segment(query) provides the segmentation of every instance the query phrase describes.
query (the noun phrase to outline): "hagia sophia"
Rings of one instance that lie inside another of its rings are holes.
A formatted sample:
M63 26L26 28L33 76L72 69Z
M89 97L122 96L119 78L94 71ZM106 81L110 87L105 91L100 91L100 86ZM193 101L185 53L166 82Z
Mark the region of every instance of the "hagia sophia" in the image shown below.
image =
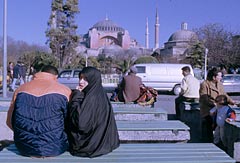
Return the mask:
M97 56L100 54L112 55L116 55L124 52L124 50L133 49L140 54L151 55L154 53L156 53L164 58L165 57L173 57L177 58L185 53L189 46L191 42L199 40L196 33L192 31L187 29L187 23L181 23L181 29L173 33L160 49L159 44L159 17L158 12L156 9L155 22L155 27L154 38L155 36L154 44L154 48L149 48L149 34L148 19L146 20L145 39L145 46L139 45L137 40L131 38L130 33L125 29L115 23L107 17L103 20L98 22L91 27L86 34L81 35L81 45L78 49L79 51L83 51L89 56Z

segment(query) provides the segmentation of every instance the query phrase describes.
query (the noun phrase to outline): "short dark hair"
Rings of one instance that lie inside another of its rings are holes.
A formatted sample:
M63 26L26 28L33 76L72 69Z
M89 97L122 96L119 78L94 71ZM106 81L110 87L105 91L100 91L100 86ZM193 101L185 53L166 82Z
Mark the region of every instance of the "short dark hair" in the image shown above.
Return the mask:
M214 67L210 69L207 74L207 80L212 81L214 76L215 78L217 76L220 71L221 73L221 70L215 67Z
M46 65L42 67L41 72L46 72L54 75L58 75L58 71L56 67L50 65Z
M215 98L215 102L220 104L221 105L228 105L228 103L227 96L225 95L219 95Z
M183 66L181 70L184 71L190 72L191 71L189 66L184 66L184 68Z

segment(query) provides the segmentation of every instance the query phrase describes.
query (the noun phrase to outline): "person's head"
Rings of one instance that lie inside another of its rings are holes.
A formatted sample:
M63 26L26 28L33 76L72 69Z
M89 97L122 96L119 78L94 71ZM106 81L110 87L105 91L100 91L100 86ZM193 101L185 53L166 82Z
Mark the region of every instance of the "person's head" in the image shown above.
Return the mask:
M21 64L22 62L23 61L19 60L18 59L17 64Z
M215 67L211 69L208 71L207 78L207 80L215 82L220 82L222 79L222 72L218 69Z
M184 76L185 76L189 75L191 71L189 66L186 66L182 67L181 71L182 70L183 77Z
M137 68L135 66L131 66L130 69L130 73L132 73L136 74L137 72Z
M56 76L58 75L58 71L56 67L50 65L46 65L42 67L41 72L44 72L52 74Z
M218 95L215 99L215 101L219 107L220 104L220 106L224 105L228 105L227 96L225 95Z
M96 87L102 86L101 73L99 70L93 67L84 67L80 73L79 74L79 85L81 90L83 90L83 92L86 92L90 90L91 88Z

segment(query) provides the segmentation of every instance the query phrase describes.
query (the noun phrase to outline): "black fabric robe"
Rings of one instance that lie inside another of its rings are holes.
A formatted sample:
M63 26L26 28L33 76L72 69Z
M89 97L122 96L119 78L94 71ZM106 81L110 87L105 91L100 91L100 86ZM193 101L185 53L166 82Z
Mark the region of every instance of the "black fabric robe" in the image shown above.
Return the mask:
M75 156L90 157L94 157L106 154L119 147L120 142L116 124L112 107L107 95L102 86L101 77L101 73L96 69L92 67L85 67L79 75L83 74L88 82L88 86L81 92L78 90L73 90L69 105L68 112L67 124L66 129L68 134L69 146L69 150L71 154Z

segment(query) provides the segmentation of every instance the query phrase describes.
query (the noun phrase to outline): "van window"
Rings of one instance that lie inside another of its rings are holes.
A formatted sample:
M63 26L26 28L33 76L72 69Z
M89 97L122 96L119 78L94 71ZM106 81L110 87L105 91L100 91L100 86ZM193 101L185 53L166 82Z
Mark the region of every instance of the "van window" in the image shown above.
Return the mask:
M146 73L146 67L144 66L136 66L138 72L136 73Z

